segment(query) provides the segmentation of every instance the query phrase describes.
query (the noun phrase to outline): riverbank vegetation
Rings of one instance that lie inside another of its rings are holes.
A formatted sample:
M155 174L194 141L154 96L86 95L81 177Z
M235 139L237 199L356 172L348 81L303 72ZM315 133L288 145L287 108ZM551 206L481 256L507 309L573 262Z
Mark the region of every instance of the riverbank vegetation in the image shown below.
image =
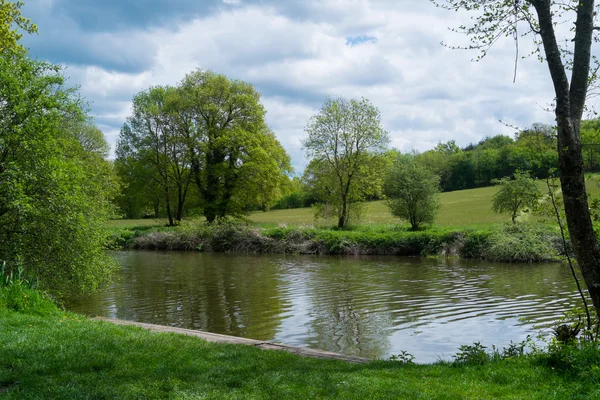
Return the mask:
M43 61L31 60L22 48L0 51L0 258L5 273L15 273L21 268L24 274L39 281L41 285L57 294L92 291L109 279L117 265L102 248L106 240L105 221L114 214L112 200L118 188L108 157L108 146L102 133L95 127L85 111L86 106L76 90L66 85L62 68Z
M528 262L557 260L564 252L559 231L553 222L545 225L544 221L552 221L552 217L544 219L530 212L518 215L516 226L511 226L512 215L497 214L492 209L494 196L498 191L497 186L460 191L441 193L439 199L441 207L436 219L438 223L424 230L410 232L410 225L390 223L394 218L383 200L366 203L361 223L341 229L335 227L336 220L315 220L312 208L267 211L250 213L245 222L229 223L210 227L201 219L184 220L181 226L168 228L164 219L115 220L107 224L112 233L111 248L169 249L200 251L208 251L297 253L320 254L379 254L445 256L453 256L511 262ZM591 175L588 184L589 192L595 197L600 190ZM223 246L222 235L230 235L227 239L228 246ZM544 184L538 181L539 190L543 192Z
M364 364L351 364L339 361L304 358L284 352L261 350L245 346L208 343L200 339L181 335L154 333L133 327L117 326L60 310L45 297L21 284L14 283L0 288L0 393L5 399L98 398L126 399L131 398L340 398L347 399L380 398L442 399L455 398L518 398L537 399L560 398L595 398L600 396L600 352L596 344L573 342L569 344L555 343L546 350L530 350L524 353L525 344L516 344L494 353L477 344L462 347L451 362L439 362L429 365L414 364L408 352L386 361L375 361Z
M441 256L448 256L483 259L506 262L532 262L557 261L563 253L562 243L559 233L550 227L538 224L497 225L486 228L434 228L423 231L412 231L409 227L390 225L358 226L348 229L283 226L279 227L262 227L251 224L237 223L225 223L218 225L211 225L192 223L174 227L139 227L114 229L109 248L231 252L353 255Z

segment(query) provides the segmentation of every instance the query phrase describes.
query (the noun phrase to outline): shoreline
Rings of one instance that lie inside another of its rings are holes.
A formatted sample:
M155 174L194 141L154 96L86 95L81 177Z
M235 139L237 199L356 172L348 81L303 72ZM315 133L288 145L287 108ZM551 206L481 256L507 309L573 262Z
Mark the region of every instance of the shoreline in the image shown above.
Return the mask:
M347 255L378 255L452 257L511 263L556 262L561 260L562 248L559 234L547 226L530 224L502 225L490 228L435 228L419 231L389 228L372 229L360 227L355 230L341 230L307 227L286 227L268 228L239 224L225 224L216 226L196 225L186 225L174 227L146 227L113 229L107 249L116 250L140 249L145 250L169 250L210 252L268 254Z
M303 347L293 346L281 343L263 340L250 339L246 338L202 331L161 325L103 317L96 317L92 319L111 323L116 325L133 326L139 327L150 331L166 333L171 333L189 336L197 337L212 343L223 343L249 346L264 350L269 350L284 351L304 357L323 359L339 360L357 364L367 363L373 361L366 358L354 356L348 356L343 354L322 350Z

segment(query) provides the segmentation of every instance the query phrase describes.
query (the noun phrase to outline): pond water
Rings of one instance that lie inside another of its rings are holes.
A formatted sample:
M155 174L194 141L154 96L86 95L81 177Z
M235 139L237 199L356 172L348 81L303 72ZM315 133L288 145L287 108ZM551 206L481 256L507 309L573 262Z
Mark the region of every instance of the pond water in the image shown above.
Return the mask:
M433 362L439 359L451 360L460 345L480 341L485 345L502 347L536 333L534 325L548 326L578 302L578 296L567 266L559 264L514 265L467 260L391 257L354 257L259 255L236 255L213 253L127 251L112 253L122 266L116 283L91 297L71 299L66 306L75 312L200 330L332 351L371 358L386 358L404 350L414 355L418 363Z

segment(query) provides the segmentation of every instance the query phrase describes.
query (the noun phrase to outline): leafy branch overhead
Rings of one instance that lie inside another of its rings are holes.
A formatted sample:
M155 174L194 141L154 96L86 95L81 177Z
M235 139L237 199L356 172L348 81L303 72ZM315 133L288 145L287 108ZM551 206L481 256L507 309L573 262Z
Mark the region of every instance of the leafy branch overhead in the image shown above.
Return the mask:
M20 32L37 33L37 26L31 22L31 20L22 16L21 9L24 4L22 1L13 2L5 0L0 0L0 53L13 50L23 50L22 46L17 43L24 35Z

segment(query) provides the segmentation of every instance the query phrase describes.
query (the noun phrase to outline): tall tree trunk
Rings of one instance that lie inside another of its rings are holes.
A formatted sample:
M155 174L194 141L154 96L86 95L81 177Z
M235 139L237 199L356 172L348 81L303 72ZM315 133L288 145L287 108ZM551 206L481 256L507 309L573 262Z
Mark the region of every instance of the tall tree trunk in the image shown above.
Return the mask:
M237 184L237 169L235 163L237 159L237 155L232 152L229 157L228 165L223 184L223 188L221 197L218 203L218 213L220 217L224 217L231 212L230 205L231 200L233 196L234 189Z
M176 220L181 223L183 213L183 209L185 200L185 197L183 192L183 188L179 184L178 191L178 198L176 214Z
M596 238L590 215L585 182L579 130L587 93L590 63L593 26L594 0L581 0L577 6L577 18L575 26L574 50L571 83L567 77L555 35L550 4L547 0L530 0L537 12L544 49L556 96L556 107L555 111L558 131L558 150L560 177L567 223L575 255L596 311L600 311L600 247Z
M216 218L218 216L221 186L219 172L219 166L222 162L224 158L221 152L215 149L209 149L206 156L206 185L202 190L204 206L204 214L207 222L212 223Z
M170 201L170 197L168 188L169 187L165 188L166 212L167 210L168 222L169 226L173 226L174 225L171 207Z
M584 279L594 306L596 310L600 310L600 247L597 241L590 216L588 201L583 170L583 162L580 150L579 135L572 122L565 122L559 125L559 150L560 178L567 223L576 258Z
M339 216L338 223L338 228L342 228L346 225L348 217L347 214L348 214L347 207L347 198L345 195L342 199L342 209Z

